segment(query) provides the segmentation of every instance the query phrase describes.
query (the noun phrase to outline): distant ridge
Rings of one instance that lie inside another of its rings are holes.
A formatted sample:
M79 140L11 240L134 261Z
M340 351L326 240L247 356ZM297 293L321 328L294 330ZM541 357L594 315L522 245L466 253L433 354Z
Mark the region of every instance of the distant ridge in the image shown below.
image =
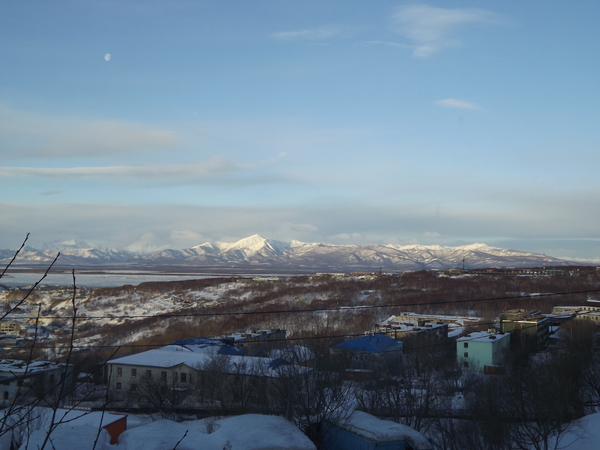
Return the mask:
M58 251L62 251L58 264L82 267L107 265L144 268L169 266L195 268L231 268L248 269L252 268L271 269L333 271L372 271L377 270L394 271L461 268L464 260L465 268L484 268L489 267L506 268L539 267L545 264L549 266L559 266L574 265L578 263L533 253L503 249L479 243L454 247L435 245L381 245L377 244L363 245L339 245L293 241L289 243L269 239L256 234L233 243L209 242L185 249L166 249L143 254L129 251L104 248L90 244L71 241L43 246L39 249L26 247L17 260L18 265L38 265L50 262ZM0 250L0 262L8 262L15 252L9 250Z

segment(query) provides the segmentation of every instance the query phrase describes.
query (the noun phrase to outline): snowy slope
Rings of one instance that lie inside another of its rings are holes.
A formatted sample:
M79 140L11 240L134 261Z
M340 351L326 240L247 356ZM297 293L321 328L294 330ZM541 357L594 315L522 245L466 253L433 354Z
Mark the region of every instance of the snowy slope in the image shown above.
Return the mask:
M414 270L460 268L464 264L466 268L505 267L522 267L571 265L575 263L538 254L498 248L479 243L454 247L434 245L336 245L295 241L289 243L268 239L257 234L232 243L220 242L212 243L208 242L186 249L166 249L144 254L98 247L84 243L68 242L47 246L43 249L28 249L19 256L19 263L46 263L55 256L57 251L61 251L60 264L72 264L77 265L118 263L133 266L145 266L183 265L194 267L249 267L298 269L302 268L323 271L377 270L381 267L386 270ZM14 252L0 249L0 262L7 262Z

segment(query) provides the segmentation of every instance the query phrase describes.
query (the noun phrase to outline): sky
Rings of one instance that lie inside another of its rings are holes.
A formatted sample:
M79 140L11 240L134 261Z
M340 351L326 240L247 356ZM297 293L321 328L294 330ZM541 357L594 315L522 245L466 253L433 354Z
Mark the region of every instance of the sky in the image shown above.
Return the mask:
M568 258L600 259L600 184L599 85L600 3L596 0L531 2L478 0L420 2L352 0L305 1L165 0L35 0L0 4L0 248L17 248L28 231L31 246L71 239L138 251L165 248L185 248L209 241L233 242L256 233L275 240L351 244L389 244L460 245L477 243Z

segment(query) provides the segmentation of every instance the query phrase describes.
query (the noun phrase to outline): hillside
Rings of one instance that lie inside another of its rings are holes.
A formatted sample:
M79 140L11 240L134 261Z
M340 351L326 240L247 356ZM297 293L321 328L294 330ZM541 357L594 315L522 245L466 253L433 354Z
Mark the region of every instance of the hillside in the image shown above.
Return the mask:
M294 241L287 243L254 235L232 243L205 243L185 249L165 249L148 253L136 253L124 250L110 249L72 241L62 243L43 245L39 248L26 248L19 256L18 265L35 265L48 264L60 250L59 265L83 268L88 266L137 267L147 268L162 267L259 269L274 269L314 271L394 271L465 268L509 267L514 268L573 265L573 262L534 253L503 249L482 244L473 244L454 247L431 245L338 245ZM0 250L0 263L7 263L15 252L10 250Z

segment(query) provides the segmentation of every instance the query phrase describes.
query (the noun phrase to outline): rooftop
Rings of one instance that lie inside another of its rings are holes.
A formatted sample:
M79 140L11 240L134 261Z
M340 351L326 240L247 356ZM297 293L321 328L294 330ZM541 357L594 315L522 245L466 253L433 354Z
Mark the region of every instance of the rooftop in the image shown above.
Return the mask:
M65 367L64 364L58 364L53 362L43 361L28 361L9 359L0 359L0 376L8 374L14 375L31 374Z
M511 335L508 333L502 333L494 334L483 331L479 332L474 332L466 336L460 337L462 338L457 339L457 342L462 342L466 341L471 342L489 342L496 341L507 338Z
M352 339L350 339L333 346L330 348L337 350L346 350L368 352L381 352L394 349L402 346L402 342L381 334L375 334Z
M134 366L139 366L163 368L171 368L182 364L195 369L199 369L214 360L215 355L210 353L202 352L187 351L183 349L179 350L174 346L168 346L163 348L151 350L144 352L115 359L109 361L108 364L114 364ZM252 375L259 375L274 378L281 376L282 371L276 369L281 366L287 364L283 360L256 357L233 355L222 355L227 358L222 367L229 373ZM310 370L305 368L298 368L298 370Z
M407 441L417 450L426 450L433 448L425 436L419 432L405 425L386 420L382 420L364 412L358 411L354 411L352 415L340 427L357 435L379 442L385 442L402 440Z

